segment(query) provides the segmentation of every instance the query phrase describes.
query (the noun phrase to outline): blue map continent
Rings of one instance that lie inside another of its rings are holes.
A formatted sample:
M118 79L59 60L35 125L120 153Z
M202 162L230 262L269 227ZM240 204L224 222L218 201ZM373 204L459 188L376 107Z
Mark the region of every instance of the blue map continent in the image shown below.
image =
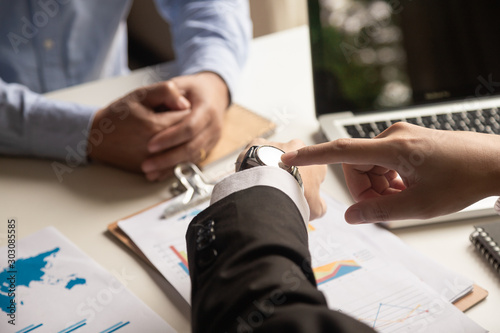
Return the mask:
M58 247L51 250L44 252L32 257L16 260L15 266L14 270L7 267L0 272L0 310L6 313L10 313L8 307L12 298L8 296L10 287L10 283L8 279L13 275L15 275L15 283L16 303L20 303L17 297L17 288L21 286L30 287L31 282L41 282L45 274L44 270L48 265L47 257L54 256L59 252L60 248ZM65 288L70 289L77 285L85 284L87 280L71 275L72 279L66 284Z
M75 277L66 284L65 288L67 289L71 289L76 285L81 285L86 283L86 280L82 278Z

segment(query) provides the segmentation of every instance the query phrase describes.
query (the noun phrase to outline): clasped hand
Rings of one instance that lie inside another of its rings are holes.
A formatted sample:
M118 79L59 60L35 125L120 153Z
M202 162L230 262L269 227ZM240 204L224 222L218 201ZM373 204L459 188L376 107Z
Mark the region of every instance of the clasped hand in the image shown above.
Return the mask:
M226 84L218 75L210 72L204 72L199 74L177 77L171 80L140 88L119 99L96 113L89 135L87 152L90 158L133 172L143 172L149 181L161 180L169 176L176 164L183 162L200 162L215 145L220 137L224 112L229 102L229 96ZM99 136L102 140L92 140Z

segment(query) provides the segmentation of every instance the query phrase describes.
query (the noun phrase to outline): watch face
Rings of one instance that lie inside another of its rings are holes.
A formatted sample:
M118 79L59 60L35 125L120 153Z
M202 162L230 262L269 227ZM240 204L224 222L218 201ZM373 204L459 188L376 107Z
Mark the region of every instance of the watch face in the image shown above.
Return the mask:
M261 146L257 149L256 153L256 157L259 161L261 164L269 166L280 167L283 165L281 161L281 157L284 153L285 152L280 149L272 146Z

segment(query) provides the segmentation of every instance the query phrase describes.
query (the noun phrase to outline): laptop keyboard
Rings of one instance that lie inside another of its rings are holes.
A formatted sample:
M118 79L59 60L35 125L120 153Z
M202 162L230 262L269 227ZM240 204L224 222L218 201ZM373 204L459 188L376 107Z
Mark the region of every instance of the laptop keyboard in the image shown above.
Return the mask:
M377 121L369 123L363 123L343 126L350 136L354 138L373 138L395 123L402 121L432 129L479 132L483 133L500 134L500 111L496 108L450 113L445 113L426 116L402 118L403 119L393 119L386 121Z

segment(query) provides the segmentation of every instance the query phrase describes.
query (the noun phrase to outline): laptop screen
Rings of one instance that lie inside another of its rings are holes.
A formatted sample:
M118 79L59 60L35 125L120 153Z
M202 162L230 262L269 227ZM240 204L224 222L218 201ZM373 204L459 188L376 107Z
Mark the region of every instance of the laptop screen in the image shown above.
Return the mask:
M444 101L465 99L500 94L500 1L492 0L308 0L309 17L316 111L317 115L342 111L363 112L405 107Z

